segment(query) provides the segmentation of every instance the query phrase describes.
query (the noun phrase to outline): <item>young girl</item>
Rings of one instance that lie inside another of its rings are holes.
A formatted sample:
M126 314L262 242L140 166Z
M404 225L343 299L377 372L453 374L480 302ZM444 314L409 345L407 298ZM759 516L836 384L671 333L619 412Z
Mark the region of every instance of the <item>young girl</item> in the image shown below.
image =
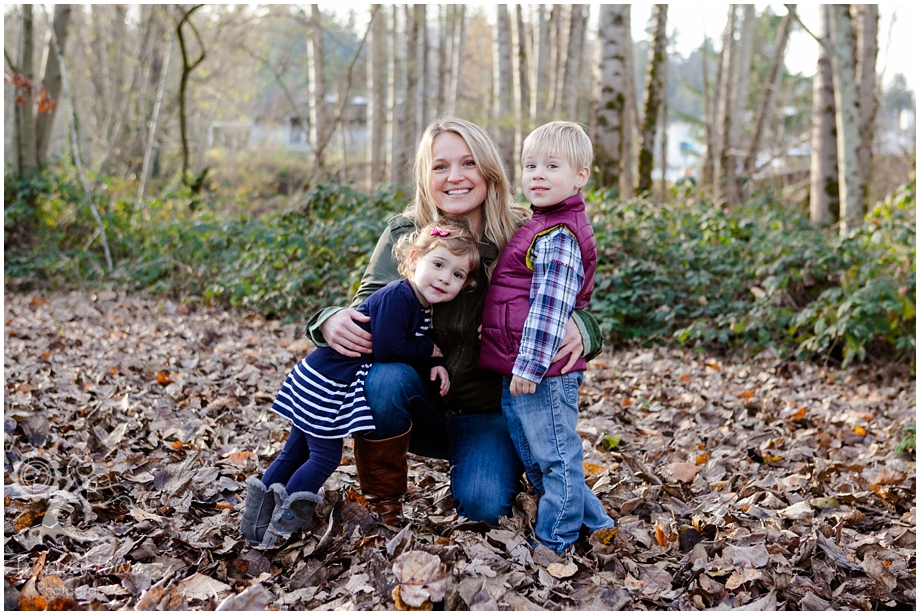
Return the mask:
M241 526L242 535L253 545L272 546L280 536L307 529L316 505L323 499L316 493L340 463L344 436L374 430L374 423L364 395L364 379L373 361L411 364L425 378L439 382L440 396L446 395L450 385L441 352L428 335L431 323L431 304L450 302L464 287L472 287L480 259L477 239L466 229L454 223L442 221L427 226L394 247L394 255L402 277L374 293L357 309L371 319L365 327L373 336L373 352L355 358L347 357L329 348L318 348L297 364L284 383L271 409L293 423L286 445L260 480L252 477L246 481L249 486Z

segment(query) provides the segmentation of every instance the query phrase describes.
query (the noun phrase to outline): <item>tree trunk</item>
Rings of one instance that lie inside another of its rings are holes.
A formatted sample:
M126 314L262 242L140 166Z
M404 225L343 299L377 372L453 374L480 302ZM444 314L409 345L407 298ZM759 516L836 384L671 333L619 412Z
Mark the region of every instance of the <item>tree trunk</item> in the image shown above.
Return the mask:
M668 63L664 62L662 66L662 90L660 126L660 163L661 165L660 202L664 204L667 200L667 181L668 159L667 153L668 149L668 103L667 99L668 71Z
M813 82L813 103L811 137L810 190L809 208L811 221L816 224L827 224L833 221L835 211L839 210L839 198L834 94L829 32L830 24L830 5L819 5L819 26L817 34L819 41L817 69Z
M581 59L584 46L585 32L588 5L575 4L570 6L569 33L567 43L567 49L562 80L562 87L560 95L561 103L556 107L562 110L567 118L577 118L577 107L580 85Z
M431 84L429 65L429 52L430 46L428 34L426 4L414 4L413 8L415 15L415 22L420 30L420 69L421 73L419 114L417 118L416 137L411 141L413 150L431 118L429 103Z
M46 113L40 113L37 118L36 125L36 146L38 163L43 164L48 158L52 129L57 110L56 104ZM43 85L47 90L49 96L52 101L57 101L61 93L61 79L60 68L56 54L48 52L45 57L42 80ZM63 4L57 4L54 9L53 26L56 37L63 51L66 47L71 11L71 5Z
M146 140L141 173L141 179L138 194L138 200L143 200L146 193L147 183L150 179L151 167L156 144L157 134L162 103L167 81L172 47L172 38L171 33L166 43L165 59L160 70L160 79L150 121L149 131Z
M405 60L400 53L400 41L404 40L399 34L399 5L392 5L387 12L388 30L387 109L386 163L388 180L391 184L403 181L406 171L406 161L405 152L402 141L406 100L400 101L400 95L404 90L404 64Z
M310 4L309 9L309 29L306 39L309 87L309 105L310 145L314 155L314 171L318 172L324 168L324 158L319 148L319 144L326 140L327 131L333 129L329 124L326 104L325 67L325 57L323 47L323 33L322 14L317 4Z
M515 120L514 125L514 141L513 150L515 154L520 153L525 133L529 133L531 126L529 113L531 96L529 75L530 71L528 48L528 36L523 17L523 11L521 5L515 5L515 18L512 25L513 43L513 57L514 61L513 72L515 78L513 87ZM517 160L512 160L512 168L517 168Z
M735 85L733 78L737 52L734 42L734 34L737 29L737 5L731 4L729 8L729 12L722 52L721 82L719 112L717 116L717 122L721 127L719 132L720 136L718 155L719 166L715 178L715 201L733 205L737 202L735 188L735 170L730 161L732 115L734 104L733 98Z
M853 5L857 12L857 24L856 79L858 94L860 147L858 151L859 168L863 174L861 201L867 205L874 133L874 126L877 109L876 64L878 49L878 4L863 4Z
M180 80L179 96L180 137L182 150L182 160L181 177L183 184L191 188L195 193L203 180L203 176L191 181L188 174L190 163L189 143L186 112L187 108L186 101L189 75L205 58L205 51L197 29L191 21L191 15L204 5L195 5L188 10L180 12L181 18L176 27L176 33L179 41L183 64ZM200 48L200 55L193 62L190 58L182 28L186 23L190 26Z
M411 5L405 5L404 9L405 17L405 52L406 56L405 65L405 96L403 129L401 139L404 152L407 156L411 147L416 144L420 136L420 131L418 127L420 114L419 105L421 97L419 91L420 64L419 59L420 37L420 27L423 22L418 21L418 11ZM406 182L409 177L409 170L405 169L399 181ZM413 5L416 7L425 5Z
M838 167L840 175L840 206L841 234L845 234L852 225L859 223L865 212L864 189L858 154L860 147L859 117L854 60L855 49L852 25L849 12L849 5L832 5L831 27L833 46L832 60L836 115Z
M789 5L787 15L783 17L780 27L774 55L755 121L755 127L744 163L744 173L749 176L753 174L756 166L756 162L762 142L764 133L771 120L777 93L781 87L782 69L784 63L785 51L792 25L792 15L796 5Z
M650 51L649 64L646 81L646 94L642 132L642 143L639 156L639 174L638 194L649 193L652 187L652 172L654 161L654 150L657 122L659 118L661 101L664 94L663 65L666 61L666 51L667 35L666 31L667 11L667 5L655 4L653 11L653 44Z
M632 76L631 66L627 64L628 51L626 47L630 36L629 5L601 4L598 28L598 61L595 80L594 111L594 129L595 163L598 169L597 182L598 186L619 191L621 174L620 168L625 141L629 141L625 134L627 106L627 82Z
M514 156L514 132L511 126L513 119L513 75L511 54L512 50L510 20L506 4L497 4L497 24L495 30L493 65L493 90L495 130L496 144L509 172L509 181L514 185L514 171L517 165L513 164Z
M18 140L17 155L17 170L20 175L24 175L37 167L37 157L35 128L33 87L35 82L33 65L34 45L34 25L32 5L26 4L21 6L22 15L19 60L19 72L26 81L26 87L18 91L21 99L15 106L16 112L16 132Z
M712 94L708 101L706 112L706 129L707 149L705 153L702 172L702 184L711 188L714 195L716 191L716 179L719 174L719 153L721 149L721 134L719 118L719 110L721 103L721 94L723 86L723 80L722 59L725 55L728 44L727 36L723 35L723 42L716 66L716 74L712 89Z
M736 199L740 202L740 178L737 176L743 165L744 157L742 150L743 136L742 131L745 124L745 113L747 106L754 38L756 16L753 4L745 4L740 6L742 14L739 30L738 53L738 61L735 65L735 90L732 96L732 117L729 158L735 183L733 187L736 193Z
M569 12L564 9L565 5L552 4L550 23L551 44L551 54L549 78L550 82L550 91L547 109L547 119L555 117L560 108L562 84L562 75L564 71L565 61L566 42L565 38L567 31L566 25Z
M465 5L459 5L454 14L455 23L454 30L454 38L451 49L453 56L451 60L452 64L448 106L449 113L453 115L457 113L460 87L462 77L463 51L465 36Z
M543 123L551 96L550 95L551 81L549 73L549 69L551 58L550 17L544 5L540 4L536 7L538 23L536 35L536 61L531 114L534 126Z
M438 50L436 105L436 113L440 114L447 108L448 92L450 84L451 66L452 55L450 49L453 38L453 5L442 5L439 8L440 38Z
M369 156L368 192L375 192L385 179L385 161L383 147L386 112L385 104L386 70L386 41L387 37L386 18L381 5L372 5L370 10L374 11L370 31L370 39L367 76L368 82L367 89L369 93L367 104L367 117Z
M639 123L638 118L638 97L636 88L634 43L630 35L625 38L626 52L626 106L624 116L625 120L621 152L622 160L620 165L622 174L620 182L623 198L632 198L635 193L635 147L638 142ZM631 6L626 5L627 22L631 21Z

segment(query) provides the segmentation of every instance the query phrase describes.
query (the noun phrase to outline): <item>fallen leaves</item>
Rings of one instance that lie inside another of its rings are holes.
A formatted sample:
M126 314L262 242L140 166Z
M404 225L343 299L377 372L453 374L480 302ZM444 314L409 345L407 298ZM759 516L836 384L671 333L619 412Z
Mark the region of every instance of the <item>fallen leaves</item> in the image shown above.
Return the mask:
M916 474L914 457L894 453L905 426L915 421L915 384L909 372L878 379L868 367L840 372L809 364L775 363L769 357L743 361L660 348L619 351L589 365L582 391L578 430L584 440L586 480L619 526L589 534L565 557L531 544L537 499L533 491L519 494L512 515L495 527L467 520L454 510L447 462L411 456L406 527L394 532L370 516L358 488L350 443L346 443L342 464L329 480L310 531L268 550L251 548L237 533L246 477L259 476L284 445L288 425L267 410L290 367L311 349L296 323L284 324L255 315L179 305L169 300L106 291L95 294L5 296L5 594L20 608L175 610L372 610L415 609L464 610L915 609Z

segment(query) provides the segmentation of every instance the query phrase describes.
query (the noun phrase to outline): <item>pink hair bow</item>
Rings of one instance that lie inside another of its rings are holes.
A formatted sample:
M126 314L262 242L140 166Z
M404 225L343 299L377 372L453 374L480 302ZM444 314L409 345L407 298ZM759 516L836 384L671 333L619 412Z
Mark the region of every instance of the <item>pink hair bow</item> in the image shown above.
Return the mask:
M450 230L442 230L436 227L433 227L430 234L432 236L436 236L445 237L450 235Z

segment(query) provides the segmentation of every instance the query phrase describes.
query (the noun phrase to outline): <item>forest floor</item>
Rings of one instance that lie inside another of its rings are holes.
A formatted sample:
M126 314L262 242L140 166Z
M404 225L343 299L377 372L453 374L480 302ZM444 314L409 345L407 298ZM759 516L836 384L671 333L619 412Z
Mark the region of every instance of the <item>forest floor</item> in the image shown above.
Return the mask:
M586 372L579 429L584 441L586 479L618 523L618 531L586 536L566 559L528 546L535 507L533 496L521 494L512 516L495 528L458 517L452 507L446 462L411 456L405 528L383 527L362 506L349 439L340 468L328 482L310 532L267 550L249 548L237 532L246 477L259 476L284 444L288 426L268 409L289 368L309 349L297 326L238 311L186 306L166 298L110 292L46 295L6 293L4 340L4 599L6 608L183 610L240 609L393 609L416 605L448 610L728 610L916 609L916 467L914 451L897 453L906 426L916 424L915 378L906 367L834 369L761 355L744 361L666 348L616 350L595 360Z

